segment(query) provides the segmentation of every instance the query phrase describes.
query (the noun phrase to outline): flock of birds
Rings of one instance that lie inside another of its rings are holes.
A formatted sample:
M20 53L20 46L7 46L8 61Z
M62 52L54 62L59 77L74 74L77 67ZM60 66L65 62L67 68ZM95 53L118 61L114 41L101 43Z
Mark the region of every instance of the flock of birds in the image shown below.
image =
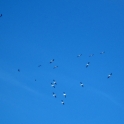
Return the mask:
M52 81L51 85L54 89L56 84L57 85L56 81L54 79L53 82ZM52 64L55 60L53 58L51 61L50 59L50 64ZM90 62L89 61L86 65L86 69L90 64ZM83 87L84 87L84 85L81 81L80 83L80 86ZM53 91L53 97L57 98L55 97L57 97L55 93ZM107 78L110 78L112 75L112 73L110 73ZM63 92L63 95L66 99L66 94L67 93ZM83 54L79 54L78 56L77 54L77 57L81 57L82 55ZM104 54L106 52L104 51L103 51L99 54ZM90 54L89 57L95 56L94 55L94 54ZM58 66L54 66L53 69L59 68L58 67ZM61 102L64 106L64 101L62 100L61 101ZM2 14L0 14L0 17L2 17ZM38 67L41 67L41 65L38 65ZM18 69L18 72L20 72L20 69ZM35 80L36 82L36 79Z
M55 80L53 80L52 84L51 82L51 87L55 88L57 84ZM52 93L53 97L55 97L56 99L57 96L55 92ZM107 78L109 78L113 75L112 74L113 73L108 74ZM51 59L49 63L52 64L55 60L53 58L52 61ZM90 64L90 63L89 61L86 65L86 68L88 68ZM83 87L84 87L84 85L81 81L80 83L80 86ZM66 94L67 93L63 92L63 95L66 99ZM65 105L63 104L65 104L63 99L62 101L61 99L61 104ZM82 55L83 54L79 54L78 56L77 54L77 57L81 57ZM95 56L94 55L94 54L90 54L89 57ZM54 66L53 69L58 68L58 66ZM99 54L104 54L106 52L104 51ZM41 67L41 65L38 65L38 67ZM18 72L20 72L20 69L18 69ZM36 82L36 79L35 80Z
M52 81L51 85L54 89L56 84L57 85L56 81L54 79L53 82ZM57 98L55 97L57 97L55 93L53 91L53 97ZM63 95L66 99L66 94L67 93L63 92ZM62 100L61 101L61 102L64 106L64 101Z

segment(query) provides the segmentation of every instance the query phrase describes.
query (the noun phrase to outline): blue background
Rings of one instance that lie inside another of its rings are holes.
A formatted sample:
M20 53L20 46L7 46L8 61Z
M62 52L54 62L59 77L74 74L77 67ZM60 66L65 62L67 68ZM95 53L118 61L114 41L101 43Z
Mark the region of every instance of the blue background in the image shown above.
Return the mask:
M124 59L124 0L53 0L10 0L2 0L0 3L0 11L3 15L0 19L0 124L64 124L109 124L123 124L124 120L124 72L123 74L124 66L123 67ZM51 88L51 83L54 78L57 82L56 88ZM52 97L52 92L56 92L57 98ZM66 92L68 98L64 98L62 92ZM88 68L85 67L87 62L91 62ZM52 58L56 60L51 64L49 63ZM108 79L107 76L112 72L113 75ZM65 105L61 105L61 100L64 100ZM83 89L80 85L81 81L84 85ZM81 57L77 58L77 55L82 53ZM89 57L90 53L95 55L93 57ZM53 68L56 64L59 68L53 69ZM99 53L105 50L105 54L101 54ZM16 71L20 68L20 72ZM41 64L40 68L37 67Z

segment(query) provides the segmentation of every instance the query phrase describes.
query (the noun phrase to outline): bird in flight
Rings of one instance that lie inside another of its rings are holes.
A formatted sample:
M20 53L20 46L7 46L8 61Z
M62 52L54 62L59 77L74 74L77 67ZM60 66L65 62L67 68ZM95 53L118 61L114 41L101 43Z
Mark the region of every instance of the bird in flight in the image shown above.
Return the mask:
M2 14L0 14L0 17L2 17Z
M86 65L86 68L89 66L90 62L89 61Z
M55 88L55 86L52 82L51 85L51 86Z
M54 66L53 69L58 68L58 66Z
M36 82L36 79L35 80Z
M20 69L18 69L18 72L20 72Z
M53 97L57 98L56 97L56 95L53 91Z
M41 67L41 65L38 65L38 67Z
M63 92L63 95L66 99L66 94L67 93Z
M88 56L90 57L95 56L93 55L95 54L91 54L91 55Z
M57 85L56 81L54 80L53 79L53 84Z
M50 60L50 63L53 63L54 61L54 59Z
M111 72L108 76L109 79L112 75L112 74Z
M104 51L103 51L99 54L104 54L106 52Z
M84 87L83 83L81 82L80 81L80 86Z
M81 55L83 54L79 54L79 55L76 56L78 57L83 56Z
M64 101L62 100L61 101L61 102L64 106Z

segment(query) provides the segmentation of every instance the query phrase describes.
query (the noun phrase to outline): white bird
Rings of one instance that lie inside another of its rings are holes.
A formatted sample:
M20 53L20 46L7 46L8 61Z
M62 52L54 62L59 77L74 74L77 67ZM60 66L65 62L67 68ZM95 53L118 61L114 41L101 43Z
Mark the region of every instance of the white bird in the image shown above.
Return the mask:
M53 79L53 84L57 85L56 81L54 80Z
M112 75L112 74L111 72L108 76L109 79Z
M89 61L86 65L86 68L89 66L90 62Z
M67 93L63 92L63 95L66 99L66 94Z
M54 59L52 59L51 61L50 59L50 63L54 62Z
M55 88L55 86L52 82L51 85L51 86Z
M79 55L76 56L78 57L83 56L81 55L83 54L79 54Z
M82 82L81 81L80 84L83 88L84 86Z
M61 101L61 102L64 106L64 101L62 100Z
M53 97L57 98L56 97L56 95L53 91Z
M104 51L103 51L99 54L104 54L106 52Z
M58 68L58 66L54 66L53 69Z
M91 54L91 55L88 56L90 57L95 56L93 55L95 54Z

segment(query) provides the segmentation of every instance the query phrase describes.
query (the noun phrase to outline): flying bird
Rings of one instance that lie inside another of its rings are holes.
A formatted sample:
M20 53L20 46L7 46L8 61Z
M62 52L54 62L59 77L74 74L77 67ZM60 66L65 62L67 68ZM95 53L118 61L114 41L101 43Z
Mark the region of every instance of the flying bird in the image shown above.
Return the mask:
M66 94L67 93L63 92L63 95L66 99Z
M56 95L53 91L53 97L57 98L56 97Z
M35 80L36 82L36 79Z
M76 56L78 57L83 56L81 55L83 54L79 54L79 55Z
M58 66L54 66L53 69L58 68Z
M95 56L93 55L95 54L91 54L91 55L88 56L90 57Z
M53 79L53 84L57 85L56 81L54 80Z
M89 66L90 62L89 61L86 65L86 68Z
M61 102L64 106L64 101L62 100L61 101Z
M38 65L38 67L41 67L41 65Z
M50 60L50 63L53 63L54 61L54 59Z
M18 69L18 72L20 72L20 69Z
M104 51L103 51L99 54L104 54L106 52Z
M2 17L2 14L0 14L0 17Z
M111 72L108 76L109 79L112 75L112 74Z
M80 84L83 88L84 86L82 82L81 81Z
M51 85L51 86L55 88L55 86L52 82Z

